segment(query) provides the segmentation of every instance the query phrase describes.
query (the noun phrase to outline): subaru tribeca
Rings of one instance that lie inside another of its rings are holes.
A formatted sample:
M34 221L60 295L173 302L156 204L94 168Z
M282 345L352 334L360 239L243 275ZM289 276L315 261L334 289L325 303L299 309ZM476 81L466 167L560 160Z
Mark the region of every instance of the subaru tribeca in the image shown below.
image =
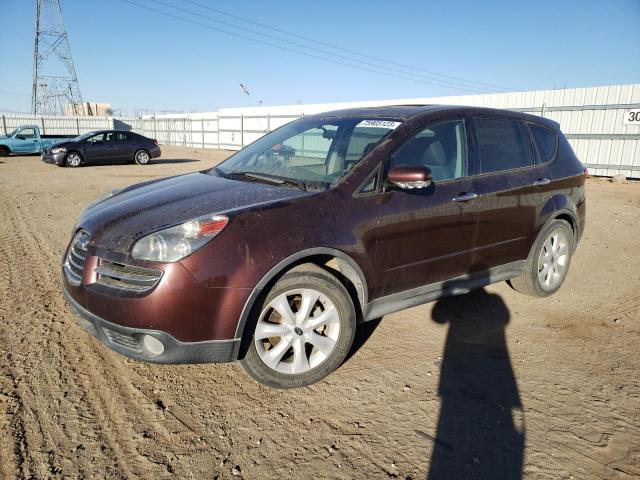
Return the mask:
M541 298L552 294L562 285L585 224L585 170L554 121L521 113L481 108L445 106L392 106L335 111L299 119L271 132L212 169L138 184L113 193L92 204L80 215L62 262L64 294L85 328L114 351L139 360L158 363L240 362L248 374L265 385L283 388L302 386L318 381L337 368L349 353L357 324L440 298L505 280L517 291Z

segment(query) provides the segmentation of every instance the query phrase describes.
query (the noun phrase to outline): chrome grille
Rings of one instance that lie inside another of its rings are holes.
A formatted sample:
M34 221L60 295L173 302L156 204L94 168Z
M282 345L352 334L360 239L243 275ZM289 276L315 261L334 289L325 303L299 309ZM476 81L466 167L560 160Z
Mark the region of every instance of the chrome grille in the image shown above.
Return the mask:
M87 251L90 240L90 236L88 232L81 230L76 235L72 241L71 245L68 250L63 266L66 278L73 285L80 285L82 278Z
M104 259L100 259L95 271L98 275L96 283L110 287L139 292L143 292L152 289L161 278L163 271L113 262Z
M107 328L103 328L102 330L109 341L114 344L120 345L120 346L134 351L138 353L141 353L143 349L143 345L141 340L139 337L118 332Z

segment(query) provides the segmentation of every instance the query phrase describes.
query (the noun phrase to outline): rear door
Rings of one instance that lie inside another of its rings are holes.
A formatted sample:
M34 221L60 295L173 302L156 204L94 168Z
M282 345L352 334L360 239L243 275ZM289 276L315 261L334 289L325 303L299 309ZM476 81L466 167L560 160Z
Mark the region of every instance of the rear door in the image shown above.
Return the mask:
M472 270L478 271L526 259L537 232L537 220L542 201L537 181L545 178L545 165L535 165L534 147L525 122L516 118L493 116L478 116L474 118L473 126L477 147L476 151L477 173L475 180L475 188L479 196L476 201L478 209L478 228Z
M115 132L114 137L115 145L114 162L123 163L133 160L134 156L134 151L136 147L136 142L133 135L128 132Z

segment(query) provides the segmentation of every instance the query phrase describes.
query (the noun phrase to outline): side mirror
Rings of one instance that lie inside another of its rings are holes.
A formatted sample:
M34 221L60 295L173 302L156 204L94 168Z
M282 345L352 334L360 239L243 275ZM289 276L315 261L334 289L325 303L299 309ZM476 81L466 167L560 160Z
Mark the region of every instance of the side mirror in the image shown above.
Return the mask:
M430 169L424 166L405 166L401 165L391 169L387 175L387 180L398 187L404 189L408 189L425 188L431 185L432 181L432 177Z
M15 139L16 138L20 140L25 140L26 138L22 135L16 135Z

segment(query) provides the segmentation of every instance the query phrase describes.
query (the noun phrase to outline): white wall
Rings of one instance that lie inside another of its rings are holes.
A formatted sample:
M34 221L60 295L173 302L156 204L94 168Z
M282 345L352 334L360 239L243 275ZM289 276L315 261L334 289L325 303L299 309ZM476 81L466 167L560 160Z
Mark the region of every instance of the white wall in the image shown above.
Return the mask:
M234 108L223 108L216 112L183 115L194 122L191 135L192 144L197 147L203 136L210 135L209 140L217 139L220 148L239 149L273 129L301 116L345 108L406 104L438 104L478 106L519 110L553 119L558 122L579 157L593 175L612 175L620 173L630 177L640 178L640 125L623 125L623 116L630 107L640 108L640 84L623 85L478 95L408 98L369 101ZM210 118L212 121L205 131L217 122L219 133L198 133L203 118ZM158 115L157 119L176 118L176 115Z
M256 140L266 133L301 116L345 108L402 104L455 104L520 110L550 118L558 122L579 157L593 175L610 175L621 173L629 177L640 178L640 125L623 125L623 117L627 109L640 107L640 84L479 95L411 98L352 102L236 108L223 108L216 112L158 115L154 117L112 119L108 117L57 117L14 115L0 115L0 121L6 124L7 131L26 123L44 125L46 134L72 134L100 128L128 128L167 144L204 148L219 148L237 150ZM0 122L0 134L3 126Z

